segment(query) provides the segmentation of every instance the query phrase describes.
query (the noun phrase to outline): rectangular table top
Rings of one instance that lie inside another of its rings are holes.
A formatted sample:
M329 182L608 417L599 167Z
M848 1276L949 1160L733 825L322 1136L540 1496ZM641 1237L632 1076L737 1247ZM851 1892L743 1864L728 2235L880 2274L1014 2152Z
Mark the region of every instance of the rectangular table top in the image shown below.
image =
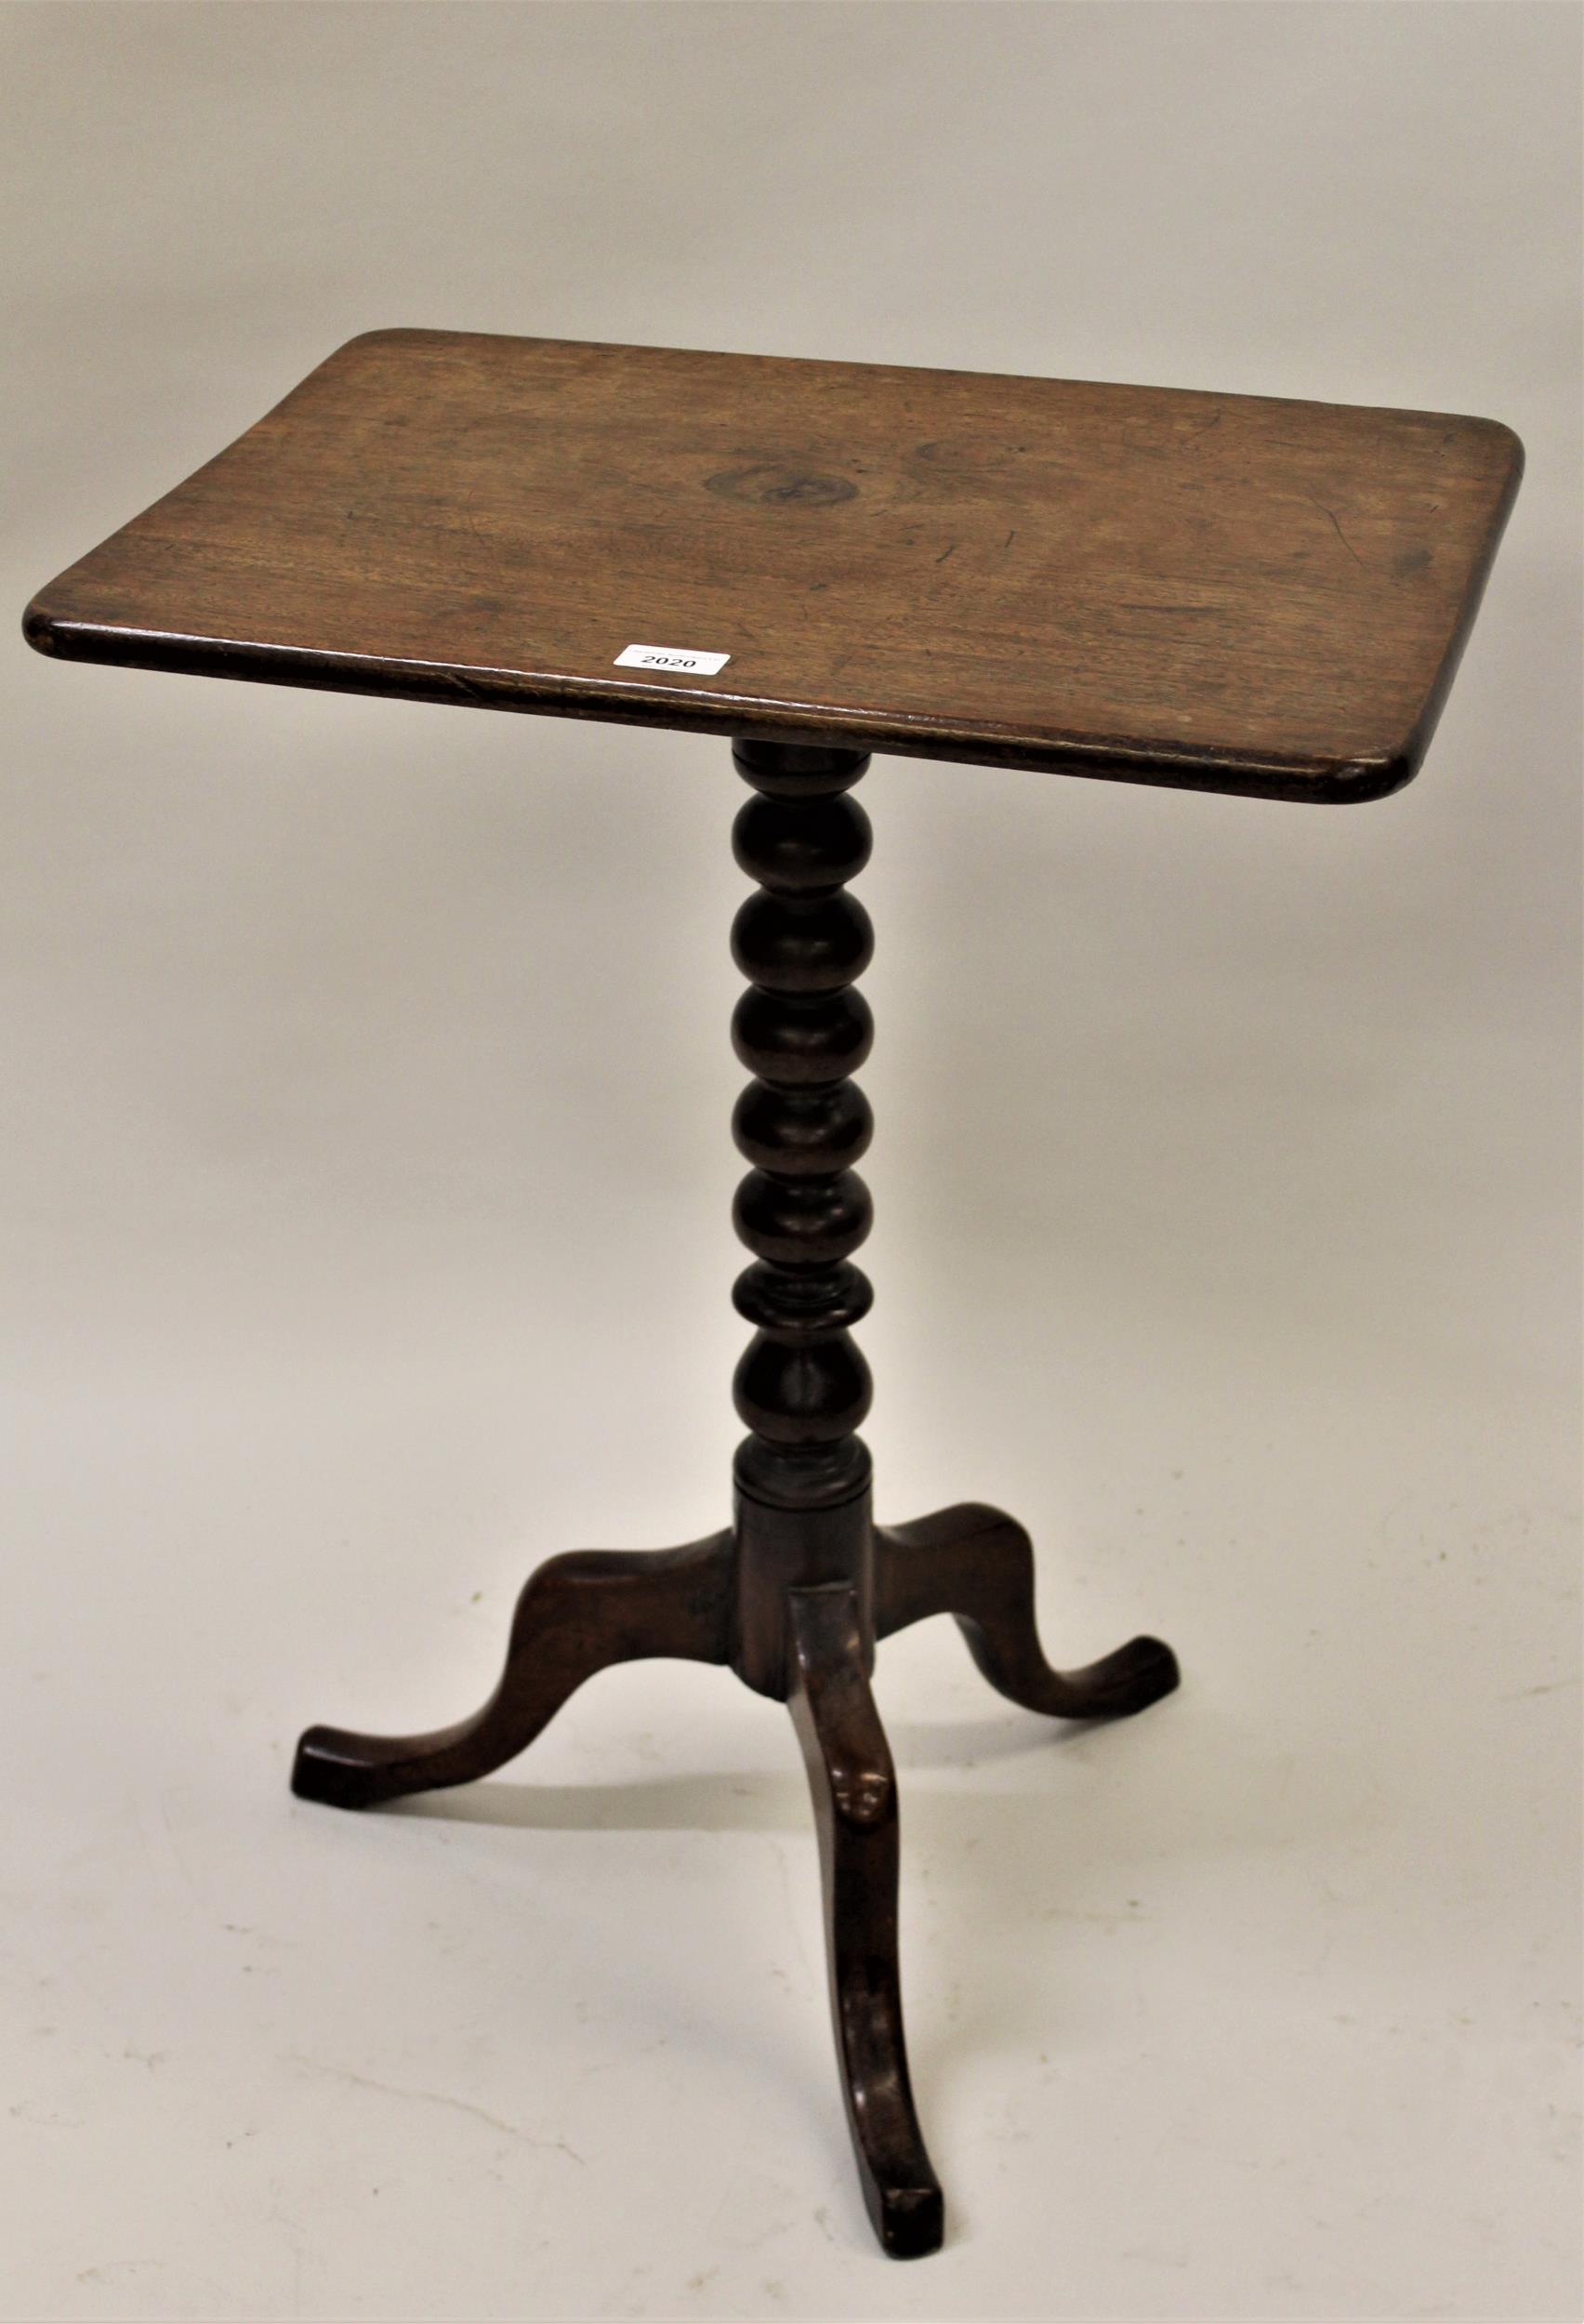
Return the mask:
M353 338L236 442L39 592L23 625L35 647L70 658L737 734L842 741L880 750L1308 800L1372 799L1417 771L1467 634L1523 466L1518 439L1495 421L1445 415L1082 382L416 330Z

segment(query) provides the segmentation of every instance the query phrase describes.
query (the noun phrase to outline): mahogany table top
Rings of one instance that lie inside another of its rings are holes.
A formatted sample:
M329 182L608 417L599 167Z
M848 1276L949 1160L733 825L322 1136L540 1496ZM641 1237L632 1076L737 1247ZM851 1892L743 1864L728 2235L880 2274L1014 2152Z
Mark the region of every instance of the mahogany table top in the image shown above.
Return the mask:
M1518 439L1485 418L1129 386L405 329L368 334L343 346L245 435L39 592L24 621L35 647L69 658L734 734L839 741L879 750L1308 800L1372 799L1416 772L1447 690L1522 471Z

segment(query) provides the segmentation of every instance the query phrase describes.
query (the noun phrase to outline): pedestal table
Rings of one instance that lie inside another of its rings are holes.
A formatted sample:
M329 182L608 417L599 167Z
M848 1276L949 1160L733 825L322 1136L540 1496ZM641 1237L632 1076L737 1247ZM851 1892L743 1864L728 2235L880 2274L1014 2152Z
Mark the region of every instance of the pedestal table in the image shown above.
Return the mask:
M58 657L729 735L750 795L734 821L736 860L757 885L734 920L733 953L747 983L732 1030L747 1081L733 1122L746 1164L733 1222L752 1256L734 1295L753 1335L733 1383L743 1423L732 1523L705 1540L660 1552L574 1552L539 1566L521 1595L498 1688L480 1711L440 1732L392 1738L315 1725L300 1738L292 1783L300 1797L354 1808L479 1777L523 1750L582 1681L617 1660L668 1655L729 1665L751 1689L788 1703L808 1766L820 1842L837 2049L863 2191L884 2249L904 2257L938 2248L943 2207L909 2090L897 1971L898 1785L869 1683L878 1639L949 1611L989 1684L1027 1710L1069 1721L1134 1714L1177 1685L1170 1648L1142 1636L1080 1670L1051 1669L1036 1640L1031 1539L1010 1515L971 1503L889 1527L872 1519L867 1368L851 1336L872 1297L853 1257L869 1229L869 1107L852 1077L870 1049L871 1017L852 985L871 956L870 921L847 887L869 856L869 823L851 795L874 751L1302 801L1361 802L1394 790L1417 771L1452 677L1521 471L1516 438L1485 419L1160 389L397 329L346 344L244 436L40 592L24 617L31 643Z

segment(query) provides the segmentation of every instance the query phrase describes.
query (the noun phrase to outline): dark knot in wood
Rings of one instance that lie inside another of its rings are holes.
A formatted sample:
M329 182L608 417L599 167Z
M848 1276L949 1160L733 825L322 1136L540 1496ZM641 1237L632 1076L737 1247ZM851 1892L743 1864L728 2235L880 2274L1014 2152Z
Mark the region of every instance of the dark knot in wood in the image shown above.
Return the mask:
M706 489L720 496L759 505L825 508L855 498L859 487L847 478L820 473L811 473L776 463L762 463L716 475L706 480Z

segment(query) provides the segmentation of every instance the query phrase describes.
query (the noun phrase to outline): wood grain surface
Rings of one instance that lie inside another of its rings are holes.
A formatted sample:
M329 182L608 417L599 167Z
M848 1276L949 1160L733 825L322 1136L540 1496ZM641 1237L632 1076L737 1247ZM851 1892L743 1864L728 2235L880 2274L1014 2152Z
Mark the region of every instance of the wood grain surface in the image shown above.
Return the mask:
M1416 772L1446 693L1522 469L1518 439L1497 422L1443 415L1058 380L399 329L346 344L233 445L39 592L23 622L33 646L68 658L750 736L845 742L873 749L1300 799L1378 798ZM616 667L634 643L730 657L717 675Z

